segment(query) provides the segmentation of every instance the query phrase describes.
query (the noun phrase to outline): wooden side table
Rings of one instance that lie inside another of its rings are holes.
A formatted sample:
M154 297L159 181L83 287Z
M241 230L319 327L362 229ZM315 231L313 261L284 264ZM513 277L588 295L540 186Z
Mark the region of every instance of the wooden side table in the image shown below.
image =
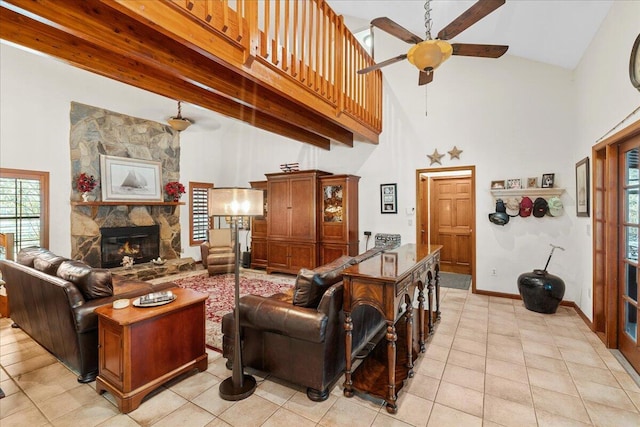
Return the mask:
M205 302L207 295L189 289L173 288L171 290L178 298L172 302L158 307L139 308L132 305L123 309L115 309L111 306L101 307L95 310L99 317L99 373L96 379L96 391L100 394L107 391L113 395L121 412L126 413L136 409L146 395L171 379L195 368L202 372L206 370L208 362L205 346Z

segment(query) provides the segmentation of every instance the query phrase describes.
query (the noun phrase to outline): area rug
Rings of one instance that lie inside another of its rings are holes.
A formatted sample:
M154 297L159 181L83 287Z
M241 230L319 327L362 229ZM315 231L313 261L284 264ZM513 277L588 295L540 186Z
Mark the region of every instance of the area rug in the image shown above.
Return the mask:
M440 272L440 286L442 287L460 289L464 290L468 290L470 286L471 282L471 275L451 273L445 272Z
M225 274L210 276L206 271L199 274L172 281L179 287L192 289L210 295L206 302L206 343L208 347L221 351L222 347L222 338L221 325L222 317L233 310L234 304L234 294L235 278L234 274ZM295 276L270 275L263 273L254 272L245 270L241 272L240 285L240 297L249 294L267 296L287 291L292 288L295 282Z

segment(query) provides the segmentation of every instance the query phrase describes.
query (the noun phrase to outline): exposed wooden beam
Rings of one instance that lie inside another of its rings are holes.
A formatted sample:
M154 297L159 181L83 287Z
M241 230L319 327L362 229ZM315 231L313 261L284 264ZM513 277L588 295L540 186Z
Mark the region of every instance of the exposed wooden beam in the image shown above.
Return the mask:
M20 0L9 0L15 5L37 16L45 25L40 31L51 25L75 38L96 46L107 56L120 55L146 65L145 76L162 79L175 78L189 82L195 82L221 97L225 97L234 102L240 101L240 105L249 106L265 115L312 133L323 136L322 140L333 140L353 146L353 133L296 104L268 89L201 54L119 12L104 5L98 0L70 0L53 3L47 0L32 1ZM88 58L78 54L73 61L74 65L104 74L105 70L95 70L95 57ZM117 76L106 75L139 86L138 70L132 70L134 77L126 77L127 69L120 69ZM187 101L187 97L182 92L153 90L162 95ZM61 48L49 54L56 56L63 53L70 62L69 54ZM77 43L68 39L67 50L78 50ZM246 116L242 110L230 116ZM211 108L201 103L196 103L202 107ZM37 33L32 38L37 40ZM255 117L254 112L248 117ZM221 113L230 115L218 109Z
M63 60L77 67L165 96L186 101L243 121L265 130L272 132L325 149L330 149L330 140L291 123L268 115L247 105L240 104L198 85L171 75L159 76L155 71L145 64L101 48L58 29L47 25L0 6L0 38L36 50Z

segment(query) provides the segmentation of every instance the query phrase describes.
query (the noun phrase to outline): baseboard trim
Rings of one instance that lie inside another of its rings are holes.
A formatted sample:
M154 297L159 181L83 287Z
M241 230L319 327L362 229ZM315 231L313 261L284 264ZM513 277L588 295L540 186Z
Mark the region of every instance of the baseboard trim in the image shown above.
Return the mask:
M566 300L562 300L560 305L570 307L572 307L589 328L593 331L593 324L584 313L580 308L574 301ZM492 291L480 290L476 289L473 293L481 295L513 299L522 300L521 296L518 294L505 293Z

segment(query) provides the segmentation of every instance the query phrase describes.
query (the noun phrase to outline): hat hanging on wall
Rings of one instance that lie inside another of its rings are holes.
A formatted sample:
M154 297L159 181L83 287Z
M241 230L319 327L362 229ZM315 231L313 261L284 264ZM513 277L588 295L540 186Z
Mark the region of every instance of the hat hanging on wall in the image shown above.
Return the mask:
M506 213L511 217L515 217L519 215L520 209L520 198L516 197L512 197L506 200Z
M510 217L506 212L506 208L502 199L497 199L496 204L496 212L489 214L488 217L491 222L495 224L503 226L509 222Z
M531 199L526 196L521 200L520 205L520 210L519 215L522 217L528 217L531 215L533 207L533 203Z
M532 212L534 217L542 217L546 215L548 208L548 203L544 198L540 197L536 198L533 204L533 208Z
M194 122L189 119L182 117L181 112L181 101L178 101L178 112L177 116L168 118L169 125L175 130L179 132L184 130L188 128Z
M559 197L554 196L549 199L548 204L548 211L551 216L556 217L561 216L563 213L563 204Z

